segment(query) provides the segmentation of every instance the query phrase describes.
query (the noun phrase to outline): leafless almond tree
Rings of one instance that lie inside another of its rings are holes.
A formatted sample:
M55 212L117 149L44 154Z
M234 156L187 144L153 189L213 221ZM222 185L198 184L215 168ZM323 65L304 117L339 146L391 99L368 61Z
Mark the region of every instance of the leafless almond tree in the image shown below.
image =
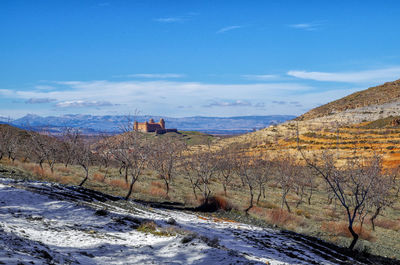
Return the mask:
M254 205L254 196L255 190L257 183L257 178L258 174L256 169L255 171L255 166L253 158L249 155L244 152L243 150L239 156L238 162L236 165L236 170L238 175L241 179L243 184L247 186L250 197L249 205L245 210L246 214Z
M62 140L61 147L62 155L61 159L63 162L65 167L66 167L73 162L75 153L75 148L80 139L81 135L79 131L79 130L67 127L65 129L64 127L61 137L61 142Z
M275 175L275 179L277 183L281 188L281 209L285 205L288 211L291 212L291 209L287 200L287 196L294 186L294 180L300 175L301 171L301 167L297 164L296 160L292 155L288 154L282 154L276 161L275 163L277 167L277 171Z
M143 137L141 133L133 131L127 132L122 135L112 144L111 152L112 152L114 158L119 162L124 164L125 168L126 176L130 176L130 182L129 189L128 193L124 199L128 200L133 190L133 186L139 178L147 163L149 158L149 144L145 137Z
M218 176L223 186L224 194L226 197L227 195L227 189L231 182L232 182L235 172L235 166L237 161L236 156L236 150L232 148L223 148L217 153L218 161L219 161L218 166Z
M43 162L47 163L52 173L54 172L54 167L59 158L61 152L59 147L60 143L57 139L52 136L49 131L43 130L40 134L32 131L28 131L30 138L30 142L32 146L32 150L36 157L39 164L42 169Z
M368 159L358 158L355 153L351 158L348 158L346 164L341 167L335 165L337 157L330 153L325 152L321 157L319 161L313 161L306 158L307 163L319 173L326 182L344 209L348 220L348 228L353 238L353 239L349 247L352 250L358 241L359 235L354 231L353 227L357 217L364 214L372 204L369 202L374 198L373 194L375 194L374 188L379 186L382 178L381 177L382 167L381 160L378 156Z
M187 165L189 169L189 174L193 174L196 180L194 182L201 191L202 191L203 195L204 205L207 205L212 192L210 188L210 185L214 177L216 177L218 163L217 154L211 150L210 145L209 145L203 149L205 150L198 151L193 153L187 161Z
M152 146L150 148L150 156L149 163L150 167L158 173L160 177L164 182L166 187L166 194L168 197L171 182L172 182L177 170L177 163L181 156L183 151L186 147L184 143L178 140L170 138L163 137L153 142Z

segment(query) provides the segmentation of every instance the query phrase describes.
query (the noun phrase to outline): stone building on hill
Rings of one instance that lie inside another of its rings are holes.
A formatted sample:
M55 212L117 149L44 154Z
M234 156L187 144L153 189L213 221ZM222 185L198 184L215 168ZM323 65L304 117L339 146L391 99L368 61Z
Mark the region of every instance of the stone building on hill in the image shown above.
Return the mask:
M154 132L157 134L163 134L169 132L177 132L177 129L166 129L165 127L165 123L164 119L161 118L159 122L154 122L154 119L151 119L142 123L140 123L136 121L134 123L134 128L132 128L136 131L145 132Z

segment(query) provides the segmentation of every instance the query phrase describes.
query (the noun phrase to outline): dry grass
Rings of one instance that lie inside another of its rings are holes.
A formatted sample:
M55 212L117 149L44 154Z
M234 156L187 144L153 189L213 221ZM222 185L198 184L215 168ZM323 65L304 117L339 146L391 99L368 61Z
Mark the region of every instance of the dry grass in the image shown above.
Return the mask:
M68 174L72 172L72 169L68 167L62 166L61 167L57 167L57 171L63 173Z
M108 184L113 187L122 189L124 190L129 189L129 183L126 183L125 180L121 179L112 179L106 182L108 183Z
M348 238L352 238L352 236L348 228L348 224L345 222L340 221L336 222L332 221L327 221L329 222L323 222L321 226L321 230L328 232L337 236L347 237ZM375 237L370 230L368 230L365 226L361 228L361 226L357 225L353 227L353 229L362 239L373 242L376 238Z
M151 181L150 183L151 187L154 187L162 189L166 186L162 183L157 181Z
M307 225L303 222L303 218L300 217L296 215L292 214L285 210L281 209L268 209L265 214L265 218L269 223L280 226L280 227L293 228L303 226Z
M92 177L93 180L99 182L103 182L105 181L104 176L103 174L98 173L94 173Z
M399 231L400 229L400 221L398 218L397 220L381 219L378 218L375 222L374 222L376 226L386 229L390 230Z
M148 194L152 196L157 197L167 198L166 192L165 189L164 189L157 187L153 186L149 188Z
M192 194L194 193L188 193L190 194L185 194L183 198L183 201L185 205L192 206L196 206L200 203L198 199L196 199L194 195Z

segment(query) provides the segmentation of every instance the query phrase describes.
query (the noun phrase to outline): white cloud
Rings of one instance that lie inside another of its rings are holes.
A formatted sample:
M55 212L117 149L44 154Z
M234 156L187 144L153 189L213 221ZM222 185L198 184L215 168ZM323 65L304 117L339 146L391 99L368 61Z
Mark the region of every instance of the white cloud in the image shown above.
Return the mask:
M289 25L289 27L302 30L311 31L317 30L320 25L321 24L313 23L301 23L297 24L293 24Z
M263 75L241 75L242 78L250 80L255 80L262 81L275 79L279 77L280 76L275 75L267 74Z
M203 106L205 107L247 107L252 106L252 103L248 101L244 100L236 100L232 101L214 101L206 105Z
M6 89L0 89L0 95L9 96L14 96L15 94L16 93L12 90Z
M313 87L299 83L289 82L256 83L234 84L219 84L195 82L182 82L166 80L150 81L140 81L136 80L124 81L116 81L96 80L94 81L65 81L49 82L49 85L54 86L55 90L42 90L38 89L14 91L10 90L0 90L0 94L9 94L11 99L26 100L33 98L45 98L56 99L56 109L49 109L47 114L54 113L82 113L87 107L96 109L95 113L99 115L106 115L112 111L122 114L131 112L138 108L142 113L171 116L190 116L194 115L217 116L284 114L301 114L304 108L314 107L318 103L325 103L351 93L347 89L333 91L319 90ZM0 106L0 115L4 116L12 112ZM272 101L285 101L290 103L285 105L273 104ZM45 114L45 104L42 108L37 110L37 114ZM181 106L191 106L182 110ZM294 103L300 102L302 106ZM26 109L25 113L32 110ZM230 100L226 100L228 95Z
M400 67L391 67L382 69L370 70L354 72L318 72L296 71L289 71L287 74L294 77L305 79L320 81L346 82L349 83L381 83L395 80L400 78Z
M216 32L218 34L225 33L225 32L241 28L244 26L234 25L236 26L230 26L224 27L220 29Z
M183 22L185 19L181 17L164 17L162 18L158 18L154 19L155 21L163 23L172 23Z
M148 73L140 73L138 74L120 75L113 77L129 77L138 78L157 79L161 79L178 78L182 78L186 76L182 74L170 73Z
M80 107L97 107L112 106L116 105L106 101L91 101L77 100L75 101L66 101L60 102L55 105L57 107L64 108L68 108L75 107L73 108Z
M30 98L24 102L27 104L43 104L50 103L56 101L55 99L47 98Z
M46 85L39 85L35 86L36 89L41 90L54 90L55 88L54 86Z

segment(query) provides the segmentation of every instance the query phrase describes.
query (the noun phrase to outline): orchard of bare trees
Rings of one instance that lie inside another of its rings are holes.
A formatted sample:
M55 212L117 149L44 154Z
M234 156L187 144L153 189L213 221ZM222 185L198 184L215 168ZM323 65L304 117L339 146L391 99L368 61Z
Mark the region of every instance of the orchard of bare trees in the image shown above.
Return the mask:
M334 200L338 202L341 208L339 212L347 221L349 231L353 238L349 248L354 249L360 235L353 229L356 223L362 226L366 220L370 222L374 230L377 217L397 200L399 191L398 170L387 170L383 168L381 158L377 155L367 158L354 155L350 158L346 158L346 163L338 165L339 153L325 152L317 156L308 155L304 150L299 150L301 155L282 151L274 156L266 152L253 152L246 146L230 146L222 148L215 148L210 144L195 149L188 147L186 142L170 138L152 137L132 130L116 136L100 136L96 138L85 137L78 130L65 129L63 135L53 136L48 132L37 132L17 130L10 126L2 126L0 132L0 158L7 158L11 161L19 160L37 163L42 169L45 164L53 173L55 164L60 164L66 167L73 165L81 169L80 187L86 184L90 179L92 169L100 167L104 169L104 179L118 177L124 180L128 187L125 199L129 199L134 191L134 187L141 178L145 178L145 171L152 171L163 183L167 200L176 178L180 177L186 182L186 190L202 203L204 210L220 189L226 198L238 190L247 195L240 199L247 205L242 210L247 214L263 200L270 200L273 190L280 193L280 208L290 213L304 204L313 205L313 195L317 192L326 194L328 205Z

